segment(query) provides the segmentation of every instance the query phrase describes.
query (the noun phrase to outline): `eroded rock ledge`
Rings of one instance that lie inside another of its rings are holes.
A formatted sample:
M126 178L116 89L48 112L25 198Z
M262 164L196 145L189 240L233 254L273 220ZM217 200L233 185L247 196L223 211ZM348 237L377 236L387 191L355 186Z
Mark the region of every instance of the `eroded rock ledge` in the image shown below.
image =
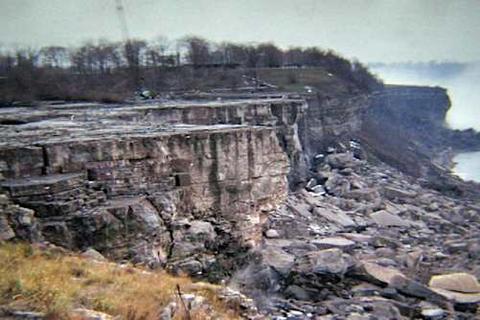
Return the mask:
M278 139L279 134L284 135L284 147L296 152L288 140L292 134L275 126L275 121L282 118L281 107L290 107L289 102L264 103L221 104L123 107L85 106L41 107L34 111L17 109L7 110L3 114L4 120L14 116L23 120L23 125L3 125L0 145L2 188L16 204L34 211L33 222L38 230L37 237L74 249L93 247L115 259L127 259L157 265L169 264L192 273L200 273L216 264L221 255L236 254L244 248L255 246L261 238L260 225L270 211L275 209L287 196L288 158ZM4 238L12 237L12 232L6 232ZM185 122L198 122L203 124L179 124ZM277 113L278 118L273 116L272 109ZM13 212L8 219L15 219ZM228 124L234 122L245 124Z

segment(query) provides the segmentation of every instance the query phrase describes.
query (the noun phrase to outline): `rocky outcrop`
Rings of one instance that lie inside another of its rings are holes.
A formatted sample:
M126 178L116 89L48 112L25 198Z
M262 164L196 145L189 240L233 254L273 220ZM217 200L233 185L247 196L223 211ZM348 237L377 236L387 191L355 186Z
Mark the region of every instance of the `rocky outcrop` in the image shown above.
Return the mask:
M369 107L368 95L337 97L318 95L305 96L308 103L308 108L306 112L306 117L305 126L301 128L300 135L308 160L312 160L318 153L325 152L327 148L342 142L348 141L357 136L362 127L363 115Z
M454 196L460 196L474 199L479 190L479 186L456 178L450 174L450 170L453 165L452 160L455 153L480 150L480 134L472 130L451 130L446 123L446 116L450 106L450 101L446 89L438 87L398 86L386 86L384 90L374 93L369 101L371 106L365 114L358 137L369 155L393 166L410 175L423 179L422 185Z
M216 265L214 254L221 250L226 254L239 254L241 247L255 246L261 238L261 223L269 213L285 199L287 191L288 158L279 144L276 127L221 124L208 126L171 124L160 126L131 118L121 121L123 111L115 110L106 118L96 118L106 110L88 109L74 112L69 118L46 119L20 126L4 126L0 151L3 163L1 173L5 178L0 184L13 202L29 209L45 240L74 249L92 247L115 259L126 258L155 265L169 263L173 269L184 269L192 273L200 273L207 268ZM5 228L5 237L11 237L11 229ZM271 110L268 103L265 110ZM138 111L133 107L131 113Z
M431 162L450 149L450 154L455 152L470 151L480 149L480 134L470 130L451 130L446 123L446 117L451 105L446 89L438 87L400 86L385 86L385 89L372 95L370 101L371 106L365 114L362 129L362 136L365 140L383 160L388 162L415 176L426 176L432 169ZM449 158L439 163L449 169Z

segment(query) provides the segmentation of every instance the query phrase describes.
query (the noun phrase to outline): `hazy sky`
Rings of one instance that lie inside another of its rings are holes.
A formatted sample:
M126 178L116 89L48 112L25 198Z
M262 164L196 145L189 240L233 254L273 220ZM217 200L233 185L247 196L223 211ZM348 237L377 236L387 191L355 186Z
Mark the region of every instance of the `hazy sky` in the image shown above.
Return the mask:
M348 57L356 57L365 62L421 60L456 60L465 61L478 60L480 53L480 0L123 0L126 9L129 31L132 36L151 39L160 34L172 39L189 34L199 35L217 41L225 40L242 42L251 41L272 41L284 47L295 45L307 46L318 45L325 48L332 48ZM10 45L16 43L35 46L49 44L68 45L91 39L106 38L114 40L121 40L121 31L114 0L0 0L0 42Z

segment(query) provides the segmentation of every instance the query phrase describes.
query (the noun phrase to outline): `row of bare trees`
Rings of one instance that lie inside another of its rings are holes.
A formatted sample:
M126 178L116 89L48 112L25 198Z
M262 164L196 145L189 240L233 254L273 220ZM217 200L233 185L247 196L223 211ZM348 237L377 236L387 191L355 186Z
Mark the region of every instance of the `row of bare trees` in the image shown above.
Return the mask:
M154 41L132 40L127 43L103 41L91 42L75 48L69 48L58 46L49 46L38 49L24 48L12 51L4 50L0 54L0 71L5 72L8 68L27 60L34 66L40 67L63 68L70 68L76 72L83 73L107 73L113 70L129 66L149 67L191 65L198 67L209 65L236 65L251 68L293 66L321 66L336 69L343 68L350 69L354 68L350 61L330 50L323 50L317 47L305 48L296 47L284 50L271 43L249 44L241 44L225 42L221 43L214 43L202 38L192 36L174 41L161 37Z
M90 42L74 48L58 46L50 46L36 49L32 48L23 48L15 50L0 49L0 83L7 81L11 92L20 90L37 92L33 95L38 96L38 92L60 92L58 88L54 90L51 82L56 83L61 79L71 83L68 92L83 90L81 83L97 88L103 86L109 90L114 86L131 91L139 87L142 80L147 74L156 88L160 90L165 81L160 78L167 73L173 74L177 83L182 82L181 76L189 73L185 69L195 70L209 68L243 68L247 69L264 68L305 67L321 67L355 84L362 89L371 90L378 82L363 65L356 61L352 62L329 50L323 50L317 47L305 48L291 48L284 50L271 43L247 44L229 43L231 42L214 43L200 37L190 36L179 40L171 41L164 37L160 37L153 41L131 40L126 43L105 41Z

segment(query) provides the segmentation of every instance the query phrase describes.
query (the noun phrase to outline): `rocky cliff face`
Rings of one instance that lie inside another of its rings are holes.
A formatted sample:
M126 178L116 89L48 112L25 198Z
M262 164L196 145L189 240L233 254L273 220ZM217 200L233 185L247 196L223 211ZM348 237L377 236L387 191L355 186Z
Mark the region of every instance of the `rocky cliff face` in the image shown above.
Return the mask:
M446 116L450 106L450 102L446 89L437 87L399 86L387 86L383 91L373 94L370 100L371 106L365 114L361 132L365 144L370 147L372 152L388 163L416 177L428 177L435 181L445 171L449 170L451 155L456 152L478 150L480 146L480 134L470 130L451 130L446 123Z
M94 248L113 259L131 261L220 280L237 270L232 283L256 296L266 313L302 319L331 314L400 319L422 317L424 310L445 314L445 309L477 307L480 289L463 297L425 284L430 275L457 268L478 276L478 200L445 195L445 187L460 186L446 172L431 161L433 156L462 137L471 145L478 143L475 133L459 133L444 127L444 118L450 104L445 90L438 88L392 87L370 97L285 96L280 98L223 97L214 101L182 101L136 105L44 105L33 109L15 108L1 110L0 145L0 240L21 239L32 241L44 240L72 249ZM432 171L441 178L442 192L429 189L417 177L432 179ZM478 196L478 187L471 194Z
M361 114L366 106L364 97L357 99L323 99L310 96L307 101L298 98L229 100L213 102L184 102L128 106L80 105L46 105L33 109L14 108L5 110L1 119L3 135L0 147L2 188L14 203L32 212L32 227L37 237L74 249L93 247L115 259L129 259L155 265L168 263L172 267L196 273L217 268L217 260L225 256L238 254L241 249L257 245L261 238L261 227L270 212L283 202L287 193L287 180L294 189L308 178L311 157L337 139L346 139L360 128ZM10 226L16 218L14 214L9 216ZM25 238L19 232L16 237Z
M357 96L335 97L318 95L314 96L307 96L308 106L306 117L305 127L303 131L304 148L310 159L320 152L324 151L329 147L337 145L338 142L347 141L352 138L356 137L362 126L363 115L369 107L368 96L364 95Z
M287 190L288 159L278 140L276 127L245 125L175 125L181 114L184 120L197 118L189 113L213 111L222 116L230 113L223 108L178 108L160 118L164 125L158 125L162 108L120 108L113 110L100 108L52 110L48 107L35 113L26 111L25 124L4 126L0 150L3 181L2 188L14 202L35 212L33 222L45 240L74 249L93 247L118 259L125 258L156 264L168 263L191 273L197 273L216 263L215 253L235 254L234 248L253 246L261 239L260 226L266 215L285 199ZM252 107L245 113L232 115L233 122L261 121L261 110L270 110L270 104ZM215 118L198 116L199 122L219 122ZM248 112L259 113L259 118L249 118ZM233 112L242 112L241 108L235 108ZM33 123L31 117L37 117Z

